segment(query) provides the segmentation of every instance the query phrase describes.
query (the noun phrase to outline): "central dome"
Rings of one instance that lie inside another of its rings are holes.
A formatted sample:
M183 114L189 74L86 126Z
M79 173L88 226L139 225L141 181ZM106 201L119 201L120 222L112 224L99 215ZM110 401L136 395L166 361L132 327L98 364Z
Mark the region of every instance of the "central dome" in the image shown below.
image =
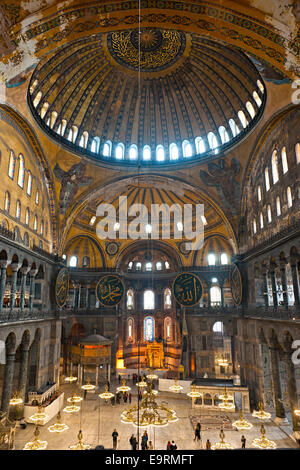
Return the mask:
M261 117L266 98L263 81L253 63L240 51L199 35L164 29L145 28L104 33L77 40L62 47L40 62L34 71L29 85L28 102L33 115L44 131L61 145L75 153L87 156L99 163L123 165L173 165L214 158L235 144L251 130Z

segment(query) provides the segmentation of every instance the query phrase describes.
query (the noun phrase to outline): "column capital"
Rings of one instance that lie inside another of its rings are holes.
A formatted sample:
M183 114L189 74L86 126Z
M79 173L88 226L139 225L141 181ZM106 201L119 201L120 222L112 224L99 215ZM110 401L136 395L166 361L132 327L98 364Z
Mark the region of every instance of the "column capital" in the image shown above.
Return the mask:
M35 277L38 271L38 270L37 268L34 268L30 269L29 273L30 277Z
M23 275L28 275L26 274L30 271L30 267L26 267L24 266L20 268L20 270Z
M0 268L3 269L7 268L8 264L8 260L0 260Z
M19 269L21 265L19 264L21 263L11 263L10 268L11 266L11 270L14 272L17 272Z

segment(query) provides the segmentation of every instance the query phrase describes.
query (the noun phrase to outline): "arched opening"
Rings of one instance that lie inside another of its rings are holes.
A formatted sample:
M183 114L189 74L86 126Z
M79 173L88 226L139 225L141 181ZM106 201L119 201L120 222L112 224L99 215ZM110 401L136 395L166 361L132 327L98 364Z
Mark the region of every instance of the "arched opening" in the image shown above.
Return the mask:
M129 149L129 159L132 160L136 160L138 157L138 150L136 145L134 144L132 144Z
M175 143L171 143L169 149L170 160L174 160L178 159L179 156L178 149L177 145Z
M184 140L182 143L183 155L183 157L191 157L193 152L192 149L192 147L189 141L188 140Z
M204 153L206 150L205 144L204 139L198 136L198 137L195 138L195 142L196 152L197 154Z
M127 309L130 310L134 308L134 294L132 289L128 289L127 294Z
M221 290L219 286L212 286L210 289L210 305L213 306L220 306L221 304Z
M274 184L279 180L278 167L278 163L277 150L274 150L272 154L272 158L271 162L272 164L272 168L273 184Z
M152 317L146 317L144 320L144 340L147 341L153 341L155 337L154 322L154 318Z
M162 145L158 145L156 148L156 160L159 161L164 161L165 158L165 154L164 149Z
M172 306L172 299L171 292L170 288L165 288L164 293L164 308L166 309L170 309Z
M155 307L155 299L154 292L151 290L146 290L143 297L144 299L144 310L153 310Z

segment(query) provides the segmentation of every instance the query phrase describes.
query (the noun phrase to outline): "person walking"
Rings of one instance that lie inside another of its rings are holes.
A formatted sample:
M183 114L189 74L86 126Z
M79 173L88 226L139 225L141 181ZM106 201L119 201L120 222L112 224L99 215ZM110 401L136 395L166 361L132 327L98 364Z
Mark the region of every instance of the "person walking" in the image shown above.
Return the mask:
M113 448L115 451L117 447L118 433L116 429L117 428L115 428L112 434L113 442Z
M207 439L206 444L206 450L211 450L211 443L209 439Z
M173 439L171 445L171 450L177 450L177 446L174 441Z
M171 449L171 443L172 442L168 441L167 446L167 450L170 451Z
M242 446L241 448L244 449L246 448L246 439L244 435L243 434L241 438Z
M200 422L198 422L195 429L195 434L194 441L198 441L201 440L201 433L200 435L201 430L201 426Z
M145 431L143 437L145 441L145 446L147 450L148 447L148 437L149 439L147 432L148 431Z
M130 391L129 396L129 404L131 404L132 399L132 395Z

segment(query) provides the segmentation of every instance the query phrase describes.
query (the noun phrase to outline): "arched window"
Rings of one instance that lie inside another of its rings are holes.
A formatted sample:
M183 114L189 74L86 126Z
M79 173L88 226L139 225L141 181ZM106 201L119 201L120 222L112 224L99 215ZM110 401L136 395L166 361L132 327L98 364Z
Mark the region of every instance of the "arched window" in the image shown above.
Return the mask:
M188 140L184 140L182 143L183 155L183 157L191 157L193 152L192 149L192 147L189 141Z
M175 143L171 143L169 149L170 160L174 160L178 159L179 155L178 152L178 148L176 144Z
M136 145L134 144L132 144L129 149L129 159L132 160L136 160L138 157L138 150Z
M13 151L11 149L10 153L9 162L8 172L8 176L12 179L14 178L15 166L15 156Z
M287 158L286 147L283 147L281 152L282 164L283 174L287 173L288 171L288 163Z
M295 147L296 159L297 164L299 164L300 162L300 143L297 143Z
M33 101L33 106L36 108L41 100L42 96L42 92L40 90L36 95Z
M264 87L261 81L259 80L257 80L257 83L258 87L262 94L263 92L264 94Z
M215 151L214 154L218 153L217 146L218 148L218 142L216 137L214 133L213 132L209 132L207 136L209 145L211 149Z
M156 264L156 270L162 270L162 264L159 260Z
M145 145L143 149L143 160L151 160L151 148L147 145Z
M271 223L272 222L272 218L271 207L269 203L267 206L267 213L268 223Z
M78 127L74 125L72 127L72 134L71 139L72 137L72 142L75 143L77 137L78 131Z
M38 225L38 219L37 215L35 215L34 220L34 230L37 231Z
M289 186L287 189L287 200L289 209L291 207L292 207L293 202L292 200L292 196L291 189Z
M272 167L272 171L273 181L274 185L279 179L278 168L278 163L277 150L274 150L272 154L272 161L271 159Z
M236 137L240 132L240 130L234 119L230 118L232 119L229 119L229 125L231 129L233 137Z
M44 234L44 223L45 222L41 221L40 231L40 235L43 236Z
M220 287L216 286L214 286L210 288L210 302L211 306L217 306L221 305L221 291Z
M124 157L124 144L120 143L116 146L115 153L115 158L118 159L123 159Z
M130 261L128 264L128 269L132 269L133 265L133 261Z
M164 291L164 308L166 309L170 309L172 305L171 291L170 288L166 288Z
M29 236L27 232L25 232L24 235L24 242L25 246L29 246Z
M247 103L246 101L246 106L247 110L252 118L252 119L254 118L256 113L255 114L255 110L251 102L249 100Z
M134 319L130 318L128 320L128 340L131 341L133 340L133 320Z
M54 126L58 115L59 114L55 111L54 110L51 114L50 123L50 127L52 130Z
M75 267L77 266L77 262L78 260L76 256L71 256L69 264L70 267Z
M144 293L144 309L147 310L151 310L155 308L154 293L152 290L146 290Z
M281 205L280 198L278 195L276 198L276 206L277 216L280 216L281 214Z
M93 138L91 145L91 152L95 153L99 153L100 143L100 138L96 136L96 137Z
M25 168L25 164L24 157L21 153L19 156L19 165L18 180L18 184L22 189L24 186Z
M5 199L4 210L8 213L9 213L10 207L10 194L7 190L5 194Z
M258 194L258 201L260 202L262 198L261 190L261 186L259 185L257 190Z
M168 261L165 261L165 267L166 269L170 269L170 266Z
M128 310L133 309L134 303L134 294L132 289L129 289L127 292L127 308Z
M56 133L60 135L61 135L61 123L59 123L59 125L56 130Z
M142 264L141 266L141 262L137 262L136 265L136 270L141 270Z
M66 128L67 124L67 120L66 119L62 119L61 124L60 135L63 136L64 136L64 135Z
M264 225L263 215L261 211L260 216L260 227L261 229L265 226Z
M253 233L255 234L257 230L256 221L257 220L253 219Z
M39 203L39 190L36 191L36 195L35 202L37 206Z
M261 106L262 102L262 101L257 92L255 90L253 93L253 97L256 102L256 103L258 106L259 107Z
M17 200L16 207L16 218L19 219L20 219L21 215L21 204L20 200Z
M165 154L164 149L162 145L158 145L156 148L156 160L159 161L164 161L165 158Z
M228 263L228 257L227 253L222 253L221 256L221 264L223 265L227 265Z
M145 265L145 270L148 271L152 271L152 262L147 262Z
M241 123L244 129L245 128L246 128L248 124L249 124L247 119L243 111L241 109L238 113L238 116Z
M216 333L220 333L224 334L224 326L223 322L218 321L214 323L213 328L213 332Z
M169 317L165 318L165 326L164 330L165 339L170 341L172 339L171 336L171 319L172 318Z
M220 126L218 130L220 135L222 144L229 142L229 136L225 127L224 126Z
M103 148L103 156L110 157L111 155L111 149L112 145L110 141L109 140L105 142Z
M27 189L27 195L31 196L32 186L32 175L29 169L28 174Z
M44 102L41 108L40 115L42 119L43 119L49 107L49 103L48 102Z
M25 217L25 223L28 227L30 220L30 212L29 208L26 208Z
M34 94L33 93L38 84L38 80L34 80L34 81L30 87L30 94Z
M153 341L155 336L154 323L154 318L150 317L146 317L144 320L144 340L147 341Z
M208 265L215 265L216 263L216 259L215 254L211 253L209 254L208 255Z
M204 139L198 136L198 137L195 138L195 142L196 152L197 154L204 153L206 150L205 144Z
M96 216L92 216L90 220L89 225L92 226L94 225L96 220Z
M267 166L265 169L265 182L266 190L267 192L270 188L269 172L269 170Z

